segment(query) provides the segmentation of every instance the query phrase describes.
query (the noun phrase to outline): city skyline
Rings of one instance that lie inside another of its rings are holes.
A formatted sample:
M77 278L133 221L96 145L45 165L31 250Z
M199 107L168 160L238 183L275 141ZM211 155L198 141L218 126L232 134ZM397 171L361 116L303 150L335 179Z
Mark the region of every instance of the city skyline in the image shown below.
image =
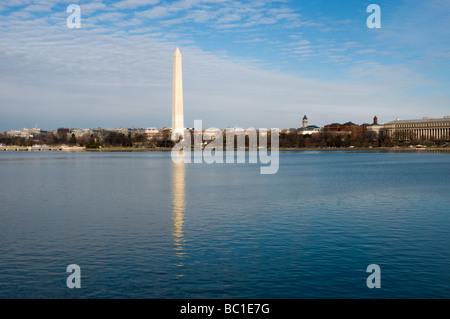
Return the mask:
M34 130L55 131L59 129L93 130L97 129L108 130L133 129L144 130L172 130L171 126L138 126L134 125L128 126L104 127L100 126L84 127L64 126L58 125L50 128L46 127L25 127L21 128L17 127L8 131ZM419 118L399 118L391 119L385 122L378 123L378 115L373 115L375 116L369 117L367 121L354 123L351 119L340 122L334 121L318 126L314 124L322 121L313 119L312 126L321 129L330 125L345 125L345 123L350 123L361 126L366 125L370 125L374 123L382 125L394 122L431 120L448 119L450 115L445 115L437 117L433 117L423 116ZM298 117L297 125L289 127L281 127L280 130L295 129L300 129L304 128L305 118L306 116L306 123L308 123L309 119L305 114ZM229 128L234 128L245 129L243 126L234 126L232 127L228 126L219 128L221 130L225 130ZM183 127L186 129L195 129L192 125L191 127ZM0 134L4 132L9 133L5 130L0 130Z
M68 1L4 1L0 6L2 36L0 50L1 85L0 102L0 130L5 131L27 127L170 127L172 53L178 45L183 52L184 76L185 127L192 127L194 119L202 119L207 127L299 127L299 118L306 113L319 127L334 122L368 122L376 114L381 122L388 122L396 118L408 119L447 116L450 102L448 66L450 53L450 45L444 41L450 30L445 14L449 8L448 2L438 1L423 3L416 1L378 1L382 14L382 29L367 29L367 4L351 0L343 6L339 1L315 2L287 2L185 1L129 0L112 2L80 1L81 15L81 29L69 29L66 25Z

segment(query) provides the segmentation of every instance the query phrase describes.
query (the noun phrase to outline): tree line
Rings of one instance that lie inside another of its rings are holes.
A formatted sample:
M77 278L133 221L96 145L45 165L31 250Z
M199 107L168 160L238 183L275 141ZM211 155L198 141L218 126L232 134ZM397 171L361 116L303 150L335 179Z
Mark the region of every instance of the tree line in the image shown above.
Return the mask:
M109 131L111 132L99 132L88 134L76 137L75 134L59 133L46 133L38 134L32 137L20 137L9 136L6 132L0 133L0 144L8 146L18 146L49 145L50 146L67 145L72 146L84 146L87 148L112 147L171 147L175 144L170 140L170 133L164 133L156 139L148 139L147 135L143 133L126 134L119 132Z
M170 132L164 132L156 138L149 139L147 135L143 133L126 134L119 132L110 131L108 132L97 132L76 137L75 134L59 133L46 133L38 134L32 137L16 137L10 136L5 132L0 134L0 144L8 146L24 146L43 145L56 146L60 145L81 146L88 148L111 147L148 147L169 148L173 147L174 143L171 139ZM390 138L381 131L379 135L372 131L355 131L351 133L339 133L328 131L322 131L318 133L309 135L303 135L300 130L292 129L287 132L279 132L279 148L322 148L326 147L330 148L361 147L387 147L416 145L419 144L428 146L439 145L446 145L446 141L397 140L399 139ZM226 139L224 135L223 139L224 143L224 150L226 147ZM245 143L248 147L248 136L245 137ZM270 138L269 136L267 146L270 147ZM235 146L237 141L235 136Z
M360 147L404 147L421 144L426 146L447 145L446 141L418 140L398 139L390 137L381 130L378 134L373 131L366 131L356 130L351 133L344 132L322 131L318 133L307 135L299 134L301 131L293 129L288 133L281 132L279 138L281 148L318 148L329 147L333 148Z

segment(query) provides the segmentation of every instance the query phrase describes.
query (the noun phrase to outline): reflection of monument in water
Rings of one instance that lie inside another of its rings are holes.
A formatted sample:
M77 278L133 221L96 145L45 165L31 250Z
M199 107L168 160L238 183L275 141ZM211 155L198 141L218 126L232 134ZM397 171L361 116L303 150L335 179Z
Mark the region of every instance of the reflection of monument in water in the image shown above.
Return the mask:
M184 241L183 236L183 220L185 208L185 166L184 162L178 163L172 162L172 182L173 204L173 212L172 216L173 222L173 233L175 249L175 253L179 260L178 266L183 266L182 259L184 254L182 245ZM176 140L181 136L182 138L184 131L183 104L182 71L181 54L177 46L174 56L173 69L173 89L172 112L172 137Z
M172 217L173 221L173 235L174 239L175 249L176 256L180 258L179 266L184 266L181 259L184 253L182 245L184 241L183 234L183 220L185 208L185 163L181 162L182 163L172 163L172 177L173 209L173 213Z

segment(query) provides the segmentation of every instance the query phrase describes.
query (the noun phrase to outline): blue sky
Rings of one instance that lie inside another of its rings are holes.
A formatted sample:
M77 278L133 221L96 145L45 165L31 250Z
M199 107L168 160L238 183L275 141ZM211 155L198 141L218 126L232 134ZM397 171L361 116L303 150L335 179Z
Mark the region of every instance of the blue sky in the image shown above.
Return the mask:
M445 0L421 1L414 0L392 1L310 1L136 0L109 1L3 0L0 4L0 130L40 127L47 130L62 127L162 127L171 125L172 67L174 49L179 45L183 59L185 125L190 127L197 118L203 120L204 127L273 127L282 128L299 127L304 113L308 116L311 124L324 125L333 122L370 122L375 114L382 123L398 118L409 119L450 115L450 2ZM71 2L81 6L81 29L68 29L66 8ZM381 7L381 29L368 29L366 7L373 2Z

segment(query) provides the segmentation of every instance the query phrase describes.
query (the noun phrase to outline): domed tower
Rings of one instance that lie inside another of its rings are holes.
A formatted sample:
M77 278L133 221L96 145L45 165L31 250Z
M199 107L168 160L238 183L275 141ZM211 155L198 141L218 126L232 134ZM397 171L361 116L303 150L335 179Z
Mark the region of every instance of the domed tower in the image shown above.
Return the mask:
M308 119L305 114L302 121L302 128L307 128L308 124Z
M373 124L378 124L378 121L377 116L374 116L373 120Z

